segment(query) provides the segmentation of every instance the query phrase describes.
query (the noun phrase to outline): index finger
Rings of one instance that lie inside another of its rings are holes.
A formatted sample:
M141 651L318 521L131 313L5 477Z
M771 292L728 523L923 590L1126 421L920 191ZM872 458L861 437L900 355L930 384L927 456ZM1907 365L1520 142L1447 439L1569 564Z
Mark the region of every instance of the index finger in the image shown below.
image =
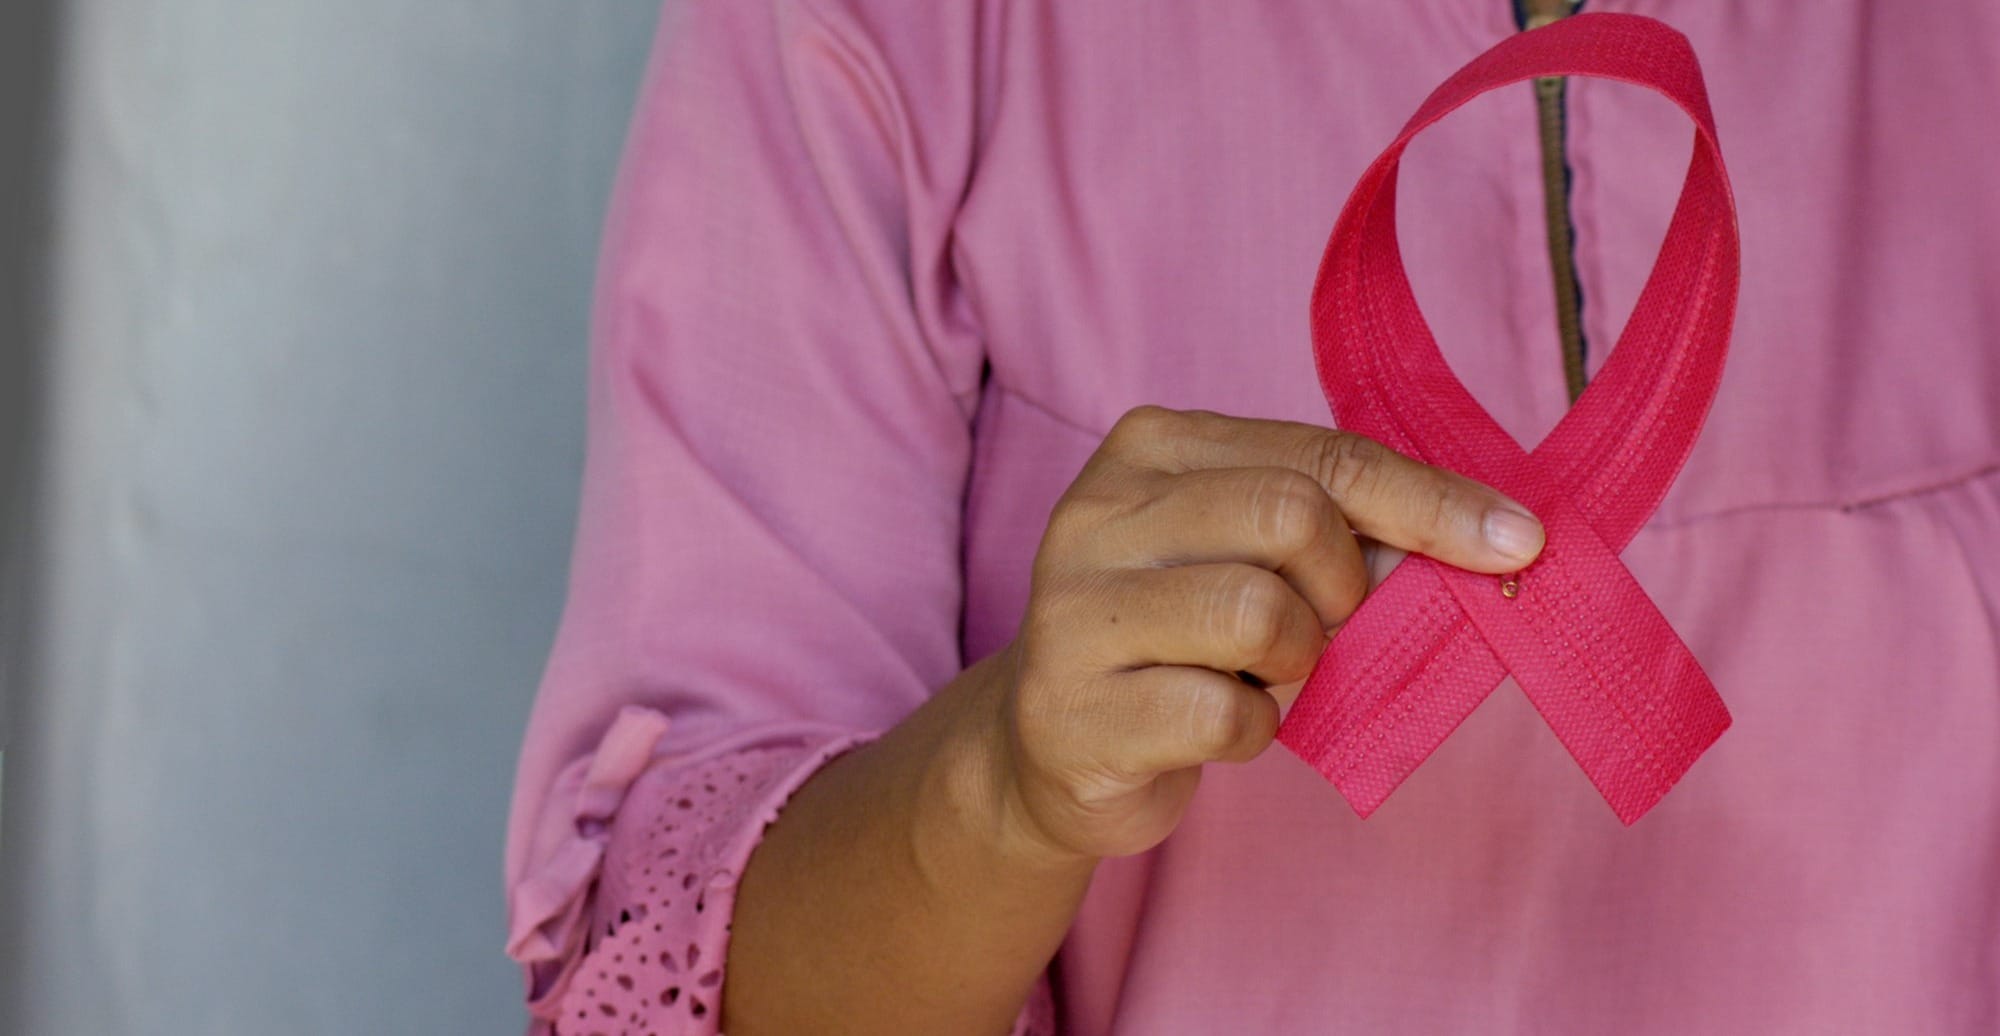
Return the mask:
M1145 460L1171 472L1216 467L1287 466L1309 475L1326 490L1356 532L1401 550L1424 554L1463 569L1499 574L1517 571L1535 558L1545 544L1545 531L1527 509L1493 488L1459 474L1415 460L1363 435L1299 422L1235 417L1205 410L1174 411L1154 407L1162 413L1146 415L1160 434L1145 436Z

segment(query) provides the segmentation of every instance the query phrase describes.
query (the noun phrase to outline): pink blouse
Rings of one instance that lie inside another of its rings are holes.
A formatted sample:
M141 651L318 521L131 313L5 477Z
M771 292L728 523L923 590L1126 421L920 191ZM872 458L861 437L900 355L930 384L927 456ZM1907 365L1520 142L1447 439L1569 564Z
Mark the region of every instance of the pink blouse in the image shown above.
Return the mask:
M697 0L668 6L606 229L593 346L588 458L569 603L521 753L506 865L512 937L541 1033L715 1032L734 877L790 793L828 758L883 731L1017 628L1036 542L1052 505L1119 414L1140 403L1328 423L1306 338L1306 303L1321 247L1353 181L1437 82L1516 27L1509 0L1289 3ZM1509 680L1367 821L1281 746L1245 766L1212 765L1182 826L1154 851L1101 864L1070 935L1017 1025L1016 1033L1988 1033L2000 1028L2000 162L2000 4L1590 0L1585 9L1648 13L1687 33L1702 61L1738 203L1745 265L1734 345L1704 436L1662 507L1622 556L1728 701L1735 724L1652 814L1624 828ZM1417 140L1403 166L1400 239L1420 301L1455 371L1510 433L1532 445L1567 408L1553 312L1533 94L1527 85L1485 96ZM1571 81L1566 131L1589 370L1601 364L1649 269L1685 169L1692 129L1660 96L1616 82Z

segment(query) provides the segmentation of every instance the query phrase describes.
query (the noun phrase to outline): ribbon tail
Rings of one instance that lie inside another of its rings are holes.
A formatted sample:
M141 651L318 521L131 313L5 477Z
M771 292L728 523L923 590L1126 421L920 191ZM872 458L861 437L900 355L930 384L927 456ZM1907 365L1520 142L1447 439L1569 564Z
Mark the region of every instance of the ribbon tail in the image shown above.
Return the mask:
M1380 599L1351 618L1322 656L1278 733L1278 740L1334 785L1361 818L1368 818L1496 688L1507 674L1442 582L1435 560L1417 554L1405 560L1371 596Z
M1483 638L1623 823L1631 824L1657 804L1730 724L1729 713L1701 666L1636 579L1588 522L1544 481L1525 485L1550 531L1549 544L1536 562L1517 576L1519 591L1513 598L1495 592L1491 577L1454 569L1440 570L1443 578Z

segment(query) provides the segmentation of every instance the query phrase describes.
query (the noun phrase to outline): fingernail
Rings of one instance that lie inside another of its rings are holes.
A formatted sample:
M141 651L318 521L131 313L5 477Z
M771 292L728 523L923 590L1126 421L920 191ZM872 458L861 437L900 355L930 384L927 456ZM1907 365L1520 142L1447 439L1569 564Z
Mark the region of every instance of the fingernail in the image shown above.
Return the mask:
M1533 558L1544 545L1545 534L1539 522L1528 514L1501 505L1486 511L1481 529L1487 542L1496 551L1510 558L1524 562Z

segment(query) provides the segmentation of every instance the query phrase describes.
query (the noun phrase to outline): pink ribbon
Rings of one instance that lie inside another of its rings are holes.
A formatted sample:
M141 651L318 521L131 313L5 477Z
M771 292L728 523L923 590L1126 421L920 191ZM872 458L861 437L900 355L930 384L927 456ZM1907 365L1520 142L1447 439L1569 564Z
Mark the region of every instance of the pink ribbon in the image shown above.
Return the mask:
M1733 202L1698 64L1686 37L1655 20L1630 14L1581 14L1508 38L1461 69L1434 92L1355 187L1331 234L1312 295L1311 322L1316 369L1338 426L1494 486L1530 508L1545 524L1548 545L1532 565L1507 577L1477 574L1412 554L1376 589L1337 634L1281 726L1278 739L1335 785L1362 817L1368 816L1509 673L1622 821L1629 825L1655 805L1730 723L1730 715L1700 666L1617 556L1658 507L1696 441L1721 375L1737 298L1739 249ZM1696 123L1692 161L1658 259L1615 349L1575 405L1532 453L1525 452L1470 395L1449 368L1417 307L1397 247L1393 209L1399 160L1413 136L1484 91L1542 76L1591 76L1632 82L1668 96Z

